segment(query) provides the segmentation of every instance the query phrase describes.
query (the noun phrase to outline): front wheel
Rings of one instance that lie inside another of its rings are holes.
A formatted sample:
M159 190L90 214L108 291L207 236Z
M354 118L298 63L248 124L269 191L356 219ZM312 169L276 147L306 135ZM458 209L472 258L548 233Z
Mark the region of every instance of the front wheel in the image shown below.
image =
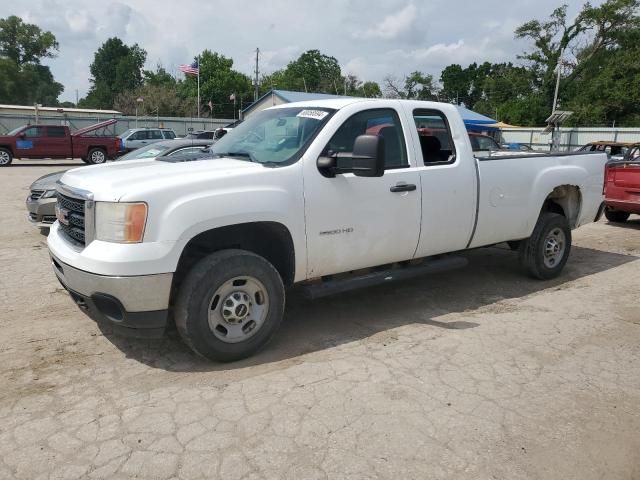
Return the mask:
M537 222L531 237L521 242L519 252L519 257L521 265L531 276L543 280L551 279L559 275L568 260L571 248L571 230L565 217L559 214L547 212L543 212Z
M105 151L99 148L94 148L89 150L86 161L86 163L93 164L93 165L97 164L101 164L106 162L107 158Z
M261 348L271 339L281 322L284 311L285 295L282 280L276 269L264 258L245 250L223 250L204 257L187 275L178 292L175 307L175 319L177 328L183 340L198 354L211 360L226 362L239 360L250 356Z
M605 216L610 222L621 223L625 222L629 217L631 213L620 211L612 210L607 207L605 210Z
M8 166L12 163L13 157L11 151L5 148L0 148L0 167Z

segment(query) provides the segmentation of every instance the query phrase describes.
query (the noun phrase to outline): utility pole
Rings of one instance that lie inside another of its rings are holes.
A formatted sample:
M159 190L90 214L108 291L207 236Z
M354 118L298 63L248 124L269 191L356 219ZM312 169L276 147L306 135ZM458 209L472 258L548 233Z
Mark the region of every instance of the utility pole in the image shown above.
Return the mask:
M559 91L560 76L561 68L561 58L558 59L557 70L557 76L553 104L552 113L556 111L558 97Z
M258 80L259 76L259 48L256 48L256 52L255 77L255 87L254 98L254 102L258 100L259 88Z
M306 81L304 77L301 79L303 79L304 89L305 89L305 93L309 93L307 91Z
M75 107L78 108L78 101L79 103L78 96L78 89L76 89L75 92L76 94L76 98Z

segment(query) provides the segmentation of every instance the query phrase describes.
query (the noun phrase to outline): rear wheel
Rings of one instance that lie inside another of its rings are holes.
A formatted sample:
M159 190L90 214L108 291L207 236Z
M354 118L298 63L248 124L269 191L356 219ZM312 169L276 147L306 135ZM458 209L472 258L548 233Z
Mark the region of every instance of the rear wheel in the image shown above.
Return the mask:
M187 274L179 290L175 306L175 322L181 337L195 352L208 359L226 362L248 357L265 345L272 337L282 320L285 300L284 287L279 273L266 259L245 250L224 250L205 257Z
M547 212L543 212L540 216L532 234L527 240L521 241L519 252L519 257L521 265L531 276L543 280L551 279L559 275L569 257L571 246L571 230L565 217L559 214Z
M13 156L10 150L9 150L5 148L0 148L0 167L7 166L11 164L12 162Z
M607 207L604 212L607 219L611 222L620 222L620 223L624 222L629 218L630 214L631 213L613 210L612 210Z
M94 148L89 150L87 157L86 162L90 164L100 164L105 163L107 159L106 154L104 150L99 148Z

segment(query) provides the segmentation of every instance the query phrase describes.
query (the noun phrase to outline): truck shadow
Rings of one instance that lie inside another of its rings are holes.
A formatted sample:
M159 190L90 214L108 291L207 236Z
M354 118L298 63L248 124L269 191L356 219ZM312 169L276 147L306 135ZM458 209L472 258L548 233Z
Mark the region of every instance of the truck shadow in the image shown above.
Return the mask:
M640 217L636 216L631 217L625 222L620 223L616 222L607 222L608 226L612 226L613 227L630 229L635 230L640 230Z
M518 267L515 254L506 248L496 247L467 252L469 267L391 284L387 284L312 301L305 299L300 290L290 290L284 322L272 341L259 353L248 359L228 364L213 363L196 356L183 344L175 331L171 331L161 340L140 340L126 339L112 334L107 326L101 326L101 330L110 341L129 357L155 368L178 372L224 371L259 366L255 373L287 364L303 362L302 355L358 341L380 343L393 340L392 329L410 324L421 324L436 331L481 328L481 324L475 323L473 313L478 308L490 306L504 300L519 298L545 290L568 288L571 281L611 269L639 259L638 257L573 246L570 261L559 279L543 282L524 276ZM469 312L469 318L450 322L438 318L447 314Z

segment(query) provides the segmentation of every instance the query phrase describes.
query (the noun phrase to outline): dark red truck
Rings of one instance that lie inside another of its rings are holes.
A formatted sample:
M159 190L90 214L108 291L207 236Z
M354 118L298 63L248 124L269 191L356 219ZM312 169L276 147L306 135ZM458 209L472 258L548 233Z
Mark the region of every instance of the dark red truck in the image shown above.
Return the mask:
M605 184L604 188L605 198L605 215L608 220L612 222L623 222L627 220L631 214L640 214L640 144L636 144L627 154L623 159L617 160L612 160L607 163L605 171Z
M108 127L116 123L115 118L79 130L71 134L69 127L56 125L35 125L18 127L0 138L0 167L10 165L14 158L80 158L87 163L94 164L104 163L108 159L115 157L120 148L120 139L113 135L104 134Z

